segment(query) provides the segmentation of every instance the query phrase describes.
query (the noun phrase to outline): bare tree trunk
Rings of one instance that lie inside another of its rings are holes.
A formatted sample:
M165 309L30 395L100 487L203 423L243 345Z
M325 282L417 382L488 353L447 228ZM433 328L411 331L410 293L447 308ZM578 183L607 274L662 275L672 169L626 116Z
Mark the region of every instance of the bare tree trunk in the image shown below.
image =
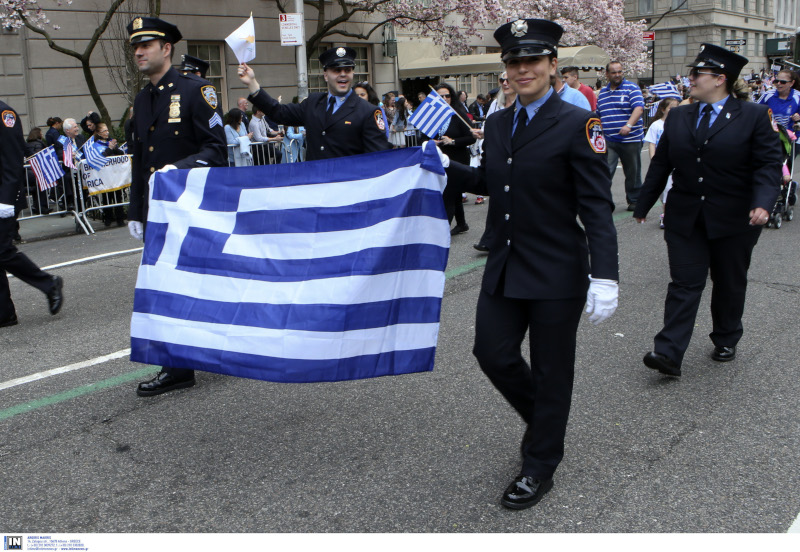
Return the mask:
M149 17L160 17L161 11L161 0L148 0L149 6Z

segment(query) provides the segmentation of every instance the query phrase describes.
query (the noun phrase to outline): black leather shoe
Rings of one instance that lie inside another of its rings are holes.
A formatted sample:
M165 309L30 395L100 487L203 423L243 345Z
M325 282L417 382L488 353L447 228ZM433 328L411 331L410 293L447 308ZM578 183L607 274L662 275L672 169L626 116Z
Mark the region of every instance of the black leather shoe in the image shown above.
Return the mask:
M628 212L632 212L635 211L636 204L634 203L630 203L629 205L628 203L627 210Z
M53 286L47 295L51 316L57 314L60 310L63 304L63 295L62 291L63 287L63 279L59 276L53 276Z
M466 225L456 225L451 231L451 235L455 235L467 232L469 230L469 226L465 224Z
M650 352L644 356L643 360L644 364L650 368L658 370L661 373L666 375L678 377L681 376L681 370L679 365L669 358L661 354L653 352Z
M486 245L482 243L476 243L478 244L473 244L473 248L481 252L488 252L490 248Z
M711 356L712 359L719 362L725 362L730 361L734 359L736 355L736 347L715 346L714 350Z
M0 323L0 328L5 327L13 326L18 324L18 319L15 313L13 316L1 322Z
M149 381L139 383L137 390L137 395L144 397L157 395L171 391L190 387L195 385L195 380L194 376L187 379L179 379L167 372L162 371Z
M531 507L538 503L543 497L553 486L553 478L541 480L528 476L520 475L511 483L505 491L501 500L501 504L509 509L520 510Z

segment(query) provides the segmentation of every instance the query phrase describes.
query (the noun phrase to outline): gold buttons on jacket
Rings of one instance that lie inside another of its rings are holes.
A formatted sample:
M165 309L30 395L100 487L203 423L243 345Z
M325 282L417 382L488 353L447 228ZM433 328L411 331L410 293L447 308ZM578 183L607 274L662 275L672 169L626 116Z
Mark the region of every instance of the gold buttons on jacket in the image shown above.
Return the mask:
M153 152L154 151L154 147L152 146L150 146L149 149L150 152Z
M155 168L154 167L150 167L150 171L151 173L155 172Z
M150 132L151 132L155 130L155 128L156 127L152 126L149 128Z

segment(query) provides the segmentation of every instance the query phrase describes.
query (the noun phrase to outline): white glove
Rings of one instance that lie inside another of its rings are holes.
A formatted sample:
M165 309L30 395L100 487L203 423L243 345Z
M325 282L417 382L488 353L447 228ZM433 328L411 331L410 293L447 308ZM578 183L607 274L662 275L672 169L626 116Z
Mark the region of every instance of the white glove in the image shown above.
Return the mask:
M444 168L448 168L450 164L450 159L448 155L444 154L438 146L434 142L441 163ZM424 151L425 150L429 141L425 140L421 145Z
M130 235L134 238L138 240L143 240L143 226L141 222L137 221L131 220L128 224Z
M13 218L15 215L15 210L14 205L0 203L0 218Z
M162 173L168 172L168 171L177 169L177 167L173 165L169 164L167 165L166 165L157 171L157 172Z
M618 283L612 280L604 279L596 279L589 276L590 283L587 295L586 313L590 313L589 320L592 324L597 325L611 316L615 311L618 305L618 300L619 290Z

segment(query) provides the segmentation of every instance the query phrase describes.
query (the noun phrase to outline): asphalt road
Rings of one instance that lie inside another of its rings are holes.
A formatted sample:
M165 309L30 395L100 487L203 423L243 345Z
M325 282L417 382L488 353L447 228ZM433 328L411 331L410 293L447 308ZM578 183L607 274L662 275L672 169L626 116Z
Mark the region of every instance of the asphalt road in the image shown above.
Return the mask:
M708 297L704 301L680 381L664 378L640 363L660 325L668 277L665 245L655 217L639 226L625 213L619 173L614 186L621 269L620 308L610 320L595 328L584 319L579 330L575 390L563 464L557 469L555 489L535 508L520 512L505 510L498 502L504 487L517 474L522 423L480 371L471 353L482 256L470 247L480 235L487 206L466 206L470 232L453 238L435 371L423 374L326 384L278 384L200 373L196 388L147 399L135 396L135 384L157 370L119 357L2 390L2 382L120 352L129 347L129 323L139 254L131 253L53 269L65 279L65 305L61 314L50 317L42 294L14 279L11 286L21 323L0 333L0 533L193 532L786 532L800 513L800 372L795 354L800 303L797 254L800 220L763 232L751 267L743 338L735 362L718 364L710 360ZM138 247L123 228L91 236L70 236L27 244L22 249L42 266Z

